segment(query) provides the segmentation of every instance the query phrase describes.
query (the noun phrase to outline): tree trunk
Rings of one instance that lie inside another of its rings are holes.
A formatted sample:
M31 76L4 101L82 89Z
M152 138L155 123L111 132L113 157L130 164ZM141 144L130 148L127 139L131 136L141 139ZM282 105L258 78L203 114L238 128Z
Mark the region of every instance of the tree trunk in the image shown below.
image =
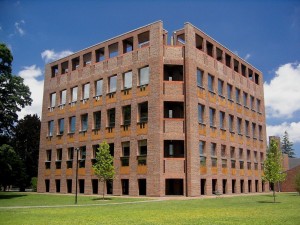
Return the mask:
M105 187L105 185L106 181L103 181L103 201L104 199Z

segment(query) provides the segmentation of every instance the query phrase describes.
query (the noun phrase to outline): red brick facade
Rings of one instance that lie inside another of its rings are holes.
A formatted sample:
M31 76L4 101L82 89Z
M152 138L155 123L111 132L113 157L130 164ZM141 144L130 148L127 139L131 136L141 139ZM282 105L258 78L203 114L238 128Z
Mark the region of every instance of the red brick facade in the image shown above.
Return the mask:
M157 196L174 195L197 196L204 194L210 195L215 192L236 193L261 192L269 189L261 181L262 167L266 147L265 116L262 73L226 48L189 23L185 24L184 28L174 32L170 46L167 42L167 31L163 30L162 22L158 21L83 50L67 57L46 65L42 117L41 142L39 161L38 192L75 193L76 148L80 148L79 191L84 194L103 193L102 185L98 184L97 178L93 173L92 164L94 156L93 146L105 140L112 145L116 178L104 191L116 195L137 195ZM99 95L96 82L102 78L102 91ZM131 79L127 80L125 73L130 71ZM239 101L236 97L236 88L240 91ZM232 93L229 97L228 85L232 87ZM75 100L72 93L78 87ZM75 117L76 125L71 122L71 117ZM101 112L101 117L97 117L95 112ZM200 153L200 142L204 147ZM204 109L199 113L200 105ZM116 74L116 87L114 79Z

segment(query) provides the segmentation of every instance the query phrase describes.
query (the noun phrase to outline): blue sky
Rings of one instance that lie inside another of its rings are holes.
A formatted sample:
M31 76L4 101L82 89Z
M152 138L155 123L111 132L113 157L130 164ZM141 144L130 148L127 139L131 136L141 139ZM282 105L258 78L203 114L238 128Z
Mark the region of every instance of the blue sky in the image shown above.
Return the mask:
M189 22L205 32L219 42L233 51L263 72L265 81L265 91L268 135L282 135L286 129L289 133L297 154L300 158L300 90L299 86L300 80L300 1L285 0L281 1L260 1L256 0L248 1L207 1L176 0L170 1L160 1L156 0L148 1L88 1L80 1L72 0L60 1L56 0L50 1L11 1L0 0L0 41L6 43L12 51L14 57L13 66L14 74L22 76L31 89L34 102L32 107L28 107L20 113L20 117L28 113L36 113L40 114L44 66L47 62L77 51L128 31L158 20L163 20L164 28L169 31L169 36L173 31L183 27L184 22Z

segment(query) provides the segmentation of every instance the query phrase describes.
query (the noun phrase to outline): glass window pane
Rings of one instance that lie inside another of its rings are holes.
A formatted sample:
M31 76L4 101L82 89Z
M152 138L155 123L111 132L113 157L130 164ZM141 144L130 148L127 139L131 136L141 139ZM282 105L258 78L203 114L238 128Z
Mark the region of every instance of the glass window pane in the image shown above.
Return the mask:
M64 105L66 104L66 95L67 91L65 90L64 89L61 93L61 104Z
M102 94L103 80L102 79L97 81L96 82L96 91L95 96L101 96Z
M130 71L124 74L124 89L127 89L132 87L132 71Z
M84 92L83 99L88 99L89 97L90 88L90 84L88 83L84 85Z
M201 87L203 86L203 72L201 70L197 69L197 85Z
M56 93L52 93L51 96L51 100L50 107L55 107L56 103Z
M117 88L117 76L113 76L109 78L109 89L110 93L116 92Z
M76 102L77 100L77 95L78 87L74 87L72 90L72 102Z
M140 78L140 85L145 85L149 83L149 66L143 68L141 68L139 72L140 72L139 76L140 74L139 80Z

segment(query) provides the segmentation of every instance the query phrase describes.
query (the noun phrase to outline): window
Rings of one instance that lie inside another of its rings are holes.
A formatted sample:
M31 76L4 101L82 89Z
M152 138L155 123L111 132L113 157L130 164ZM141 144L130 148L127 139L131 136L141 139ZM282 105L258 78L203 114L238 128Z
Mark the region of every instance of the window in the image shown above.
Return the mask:
M240 136L242 133L242 119L241 118L237 118L237 131Z
M56 104L56 93L54 92L55 93L51 93L50 96L50 108L54 108Z
M203 71L199 69L197 69L197 86L199 87L203 87Z
M222 168L227 168L227 159L222 159Z
M231 68L231 56L225 53L225 57L226 65L227 66Z
M67 90L64 90L60 92L60 105L63 106L66 104L66 98Z
M213 54L213 48L214 48L212 43L208 42L207 40L206 42L206 46L207 54L212 57L214 57Z
M244 162L242 161L240 161L240 169L244 169Z
M146 102L138 104L139 112L139 122L142 123L147 122L148 120L148 102Z
M223 52L221 49L217 48L216 49L216 57L218 61L222 62Z
M254 151L254 162L257 162L257 151Z
M61 161L62 159L62 149L57 149L56 161Z
M217 158L211 158L211 163L212 167L217 167Z
M218 79L218 93L220 96L224 96L223 90L224 82L225 81L221 81L223 80Z
M108 127L115 127L115 108L114 108L107 110L108 122Z
M59 128L58 134L61 135L63 135L64 131L64 118L58 120Z
M103 81L101 78L99 81L98 79L95 83L95 97L101 96L102 94L103 85Z
M69 118L69 133L75 133L76 125L76 118L77 117L73 116Z
M228 122L229 120L229 130L230 132L234 132L234 116L233 115L229 115L228 118L229 118Z
M259 130L259 140L263 140L262 137L263 139L262 134L263 136L262 131L262 126L260 125L258 126Z
M109 93L113 93L116 92L117 88L117 75L115 75L110 77L109 78Z
M245 120L245 134L248 138L249 136L249 121Z
M214 77L212 75L208 74L208 89L210 92L214 92Z
M247 160L250 161L251 159L251 153L249 149L247 151Z
M129 38L128 38L124 40L123 41L123 53L127 53L133 51L133 37Z
M149 83L149 66L139 69L139 86L146 85Z
M57 74L58 76L58 65L54 65L56 66L52 66L51 71L51 76L52 78L56 76Z
M234 60L234 70L235 72L239 72L239 68L240 70L239 65L239 60L238 62L235 58Z
M104 60L105 58L105 49L103 48L99 48L101 49L96 50L96 62L99 62Z
M235 160L231 160L231 168L234 169L236 168L236 161Z
M248 94L245 92L243 92L243 101L244 107L248 108L248 103L247 105L248 98Z
M251 170L251 162L247 162L247 170Z
M51 154L52 150L46 150L46 161L49 162L51 161Z
M73 103L77 102L77 97L78 87L76 86L77 87L73 87L71 90L71 103Z
M48 136L51 137L53 136L54 122L53 120L52 120L48 122Z
M215 109L211 108L209 108L210 123L211 128L212 127L215 127Z
M264 160L264 153L261 152L260 155L260 161L263 162Z
M84 67L91 64L91 53L87 53L83 55L83 65Z
M220 121L220 129L223 129L224 131L225 127L225 112L220 111L219 113Z
M239 150L239 159L243 159L243 149L241 147Z
M94 129L99 130L101 127L101 111L96 111L98 112L94 112L93 115L94 122L93 126L94 124Z
M87 83L83 85L83 92L82 99L85 100L89 99L90 87L90 83Z
M195 34L195 44L197 49L202 50L203 50L203 37L202 37L197 34Z
M240 89L236 88L236 103L240 104Z
M226 145L221 145L221 157L226 157Z
M254 101L254 97L250 95L250 104L251 110L255 111L253 110L255 110L254 104L255 102Z
M127 142L122 142L122 153L121 162L121 166L129 166L129 162L130 150L130 143L129 141Z
M198 122L202 124L204 124L204 114L205 106L201 104L198 104Z
M252 136L255 140L256 138L256 123L252 123Z
M205 141L199 141L199 152L200 156L203 155L207 154L206 153L205 148Z
M206 165L206 157L204 156L200 156L200 166L205 167Z
M81 131L85 132L86 130L87 132L88 126L88 114L85 114L81 115Z
M231 158L235 158L235 147L231 146L230 149L230 156Z
M138 154L140 155L138 156L146 156L147 154L147 140L141 140L139 141L138 142L139 150Z
M148 30L147 32L142 33L138 35L138 42L139 48L145 47L149 46L150 42L149 43L150 38L150 34Z
M211 143L211 156L216 156L216 143Z
M82 146L80 147L79 162L79 168L85 168L86 151L86 146Z
M109 58L112 58L118 56L118 43L113 43L115 44L112 44L108 46L109 54Z
M73 160L74 156L74 147L70 147L69 149L68 147L68 160Z
M77 58L72 59L72 70L76 70L79 66L80 62L80 58L79 57L75 57Z
M257 101L257 112L261 113L259 112L261 112L260 110L261 106L260 108L261 104L261 102L258 98Z
M132 88L132 71L129 71L123 74L123 88L124 90Z
M123 119L123 125L127 125L127 126L131 124L131 106L129 105L122 107Z
M232 85L228 84L227 85L227 96L228 100L232 100Z

